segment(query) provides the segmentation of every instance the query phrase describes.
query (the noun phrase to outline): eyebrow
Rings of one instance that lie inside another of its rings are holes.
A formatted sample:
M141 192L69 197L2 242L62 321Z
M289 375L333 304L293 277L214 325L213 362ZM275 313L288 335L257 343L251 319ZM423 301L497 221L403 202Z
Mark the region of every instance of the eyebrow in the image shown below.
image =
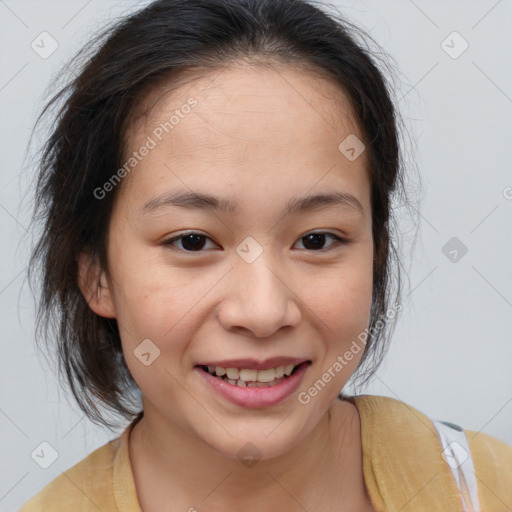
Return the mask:
M235 214L239 213L238 205L234 202L225 198L219 197L209 194L186 191L173 191L175 192L165 193L151 199L144 204L140 210L140 216L149 214L159 209L166 207L178 207L188 209L220 211L230 214ZM332 193L322 193L292 198L286 203L284 210L286 214L302 213L334 206L343 206L351 208L357 211L362 215L364 211L362 204L356 197L351 194L346 192L339 191Z

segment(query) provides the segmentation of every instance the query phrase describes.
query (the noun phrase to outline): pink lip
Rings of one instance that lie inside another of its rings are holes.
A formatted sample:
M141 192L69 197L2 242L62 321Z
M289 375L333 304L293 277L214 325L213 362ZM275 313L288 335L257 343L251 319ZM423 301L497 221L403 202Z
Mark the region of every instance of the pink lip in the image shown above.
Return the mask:
M210 374L199 367L193 368L212 388L226 399L236 405L251 408L263 408L272 406L284 400L292 394L298 387L303 379L304 375L311 363L309 361L303 363L296 369L294 373L275 386L264 388L253 387L249 388L231 384L228 382ZM242 365L242 369L247 367ZM236 368L238 366L231 366Z
M290 364L296 365L302 363L308 359L306 358L296 358L283 356L279 356L260 361L253 359L235 359L215 361L206 361L197 363L197 366L208 366L228 368L239 368L263 370L276 367L282 365L284 366Z

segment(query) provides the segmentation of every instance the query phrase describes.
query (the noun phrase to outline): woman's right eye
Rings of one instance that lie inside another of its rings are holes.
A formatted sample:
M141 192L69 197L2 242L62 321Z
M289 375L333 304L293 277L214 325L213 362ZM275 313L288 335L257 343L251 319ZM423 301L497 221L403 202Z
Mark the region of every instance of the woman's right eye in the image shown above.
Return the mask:
M201 252L205 244L205 240L211 240L206 236L202 234L193 232L179 235L171 238L163 242L163 245L168 246L173 250L180 250L183 252ZM174 245L176 241L181 241L182 247L181 249Z

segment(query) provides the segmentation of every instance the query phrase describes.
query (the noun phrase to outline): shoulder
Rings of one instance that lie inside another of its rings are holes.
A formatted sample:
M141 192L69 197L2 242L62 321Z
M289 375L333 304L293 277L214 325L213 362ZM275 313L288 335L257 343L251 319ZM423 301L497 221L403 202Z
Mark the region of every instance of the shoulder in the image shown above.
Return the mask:
M18 512L61 512L73 510L87 511L92 510L113 510L117 509L113 503L113 470L115 459L120 447L120 436L100 447L91 453L85 458L70 468L63 472L23 505Z
M414 407L402 401L387 396L360 395L351 398L357 407L362 418L366 421L369 437L382 436L390 440L403 439L406 433L412 438L421 439L432 436L437 437L436 431L432 424L433 419ZM512 446L496 438L482 432L463 429L473 456L477 462L483 462L483 458L487 457L487 468L502 463L512 470ZM479 464L483 469L485 464ZM451 418L445 418L448 422Z
M465 430L466 435L470 449L476 462L482 467L494 467L501 463L512 471L512 446L496 438L482 432L469 430ZM486 464L484 464L484 457L486 457Z
M472 458L479 486L485 487L496 503L496 507L503 503L507 503L507 510L512 510L512 446L496 438L484 433L470 430L465 430L465 432ZM498 508L494 508L488 507L489 510L498 510Z
M360 414L363 448L373 472L380 475L382 479L386 478L383 468L391 464L396 468L401 467L398 473L414 472L418 474L431 474L436 479L441 473L444 478L451 480L452 476L447 463L443 457L442 445L433 422L436 418L431 418L416 408L399 400L383 396L361 395L349 398L356 406ZM473 462L475 473L483 503L488 505L487 510L510 510L512 506L512 446L485 433L468 430L462 428L465 435ZM452 418L441 418L448 421ZM504 502L508 508L503 508Z

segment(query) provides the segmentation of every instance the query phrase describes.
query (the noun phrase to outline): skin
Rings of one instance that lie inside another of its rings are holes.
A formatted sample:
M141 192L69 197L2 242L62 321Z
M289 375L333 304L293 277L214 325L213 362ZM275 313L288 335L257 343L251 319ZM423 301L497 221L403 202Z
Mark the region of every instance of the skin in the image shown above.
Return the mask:
M371 307L373 250L369 178L365 153L351 162L337 148L350 133L363 140L363 135L352 118L346 97L336 84L313 72L287 65L257 67L239 62L168 91L161 87L147 95L142 105L152 110L131 126L127 138L127 156L142 146L154 129L193 96L199 103L119 184L110 224L108 243L109 276L82 253L80 260L80 286L92 309L100 315L117 319L126 363L143 394L144 417L134 428L130 439L130 456L139 502L144 511L225 510L348 511L367 512L372 509L363 479L360 421L355 405L336 398L362 357L362 350L305 406L296 396L311 387L368 325ZM261 359L277 355L300 356L313 361L297 391L280 403L262 410L235 406L213 391L192 368L200 361L237 357ZM165 207L140 216L141 206L159 194L178 189L212 193L237 202L238 214ZM352 194L363 205L362 213L344 204L299 214L283 215L284 204L293 197L335 190ZM143 339L150 339L160 349L160 356L146 367L133 353ZM264 252L250 265L235 250L248 235L255 239ZM162 243L189 230L205 235L200 251L185 251L192 246L182 239L169 246ZM236 453L249 441L257 447L262 457L252 468L241 463ZM344 246L327 236L313 245L303 238L311 231L332 233L349 241Z

